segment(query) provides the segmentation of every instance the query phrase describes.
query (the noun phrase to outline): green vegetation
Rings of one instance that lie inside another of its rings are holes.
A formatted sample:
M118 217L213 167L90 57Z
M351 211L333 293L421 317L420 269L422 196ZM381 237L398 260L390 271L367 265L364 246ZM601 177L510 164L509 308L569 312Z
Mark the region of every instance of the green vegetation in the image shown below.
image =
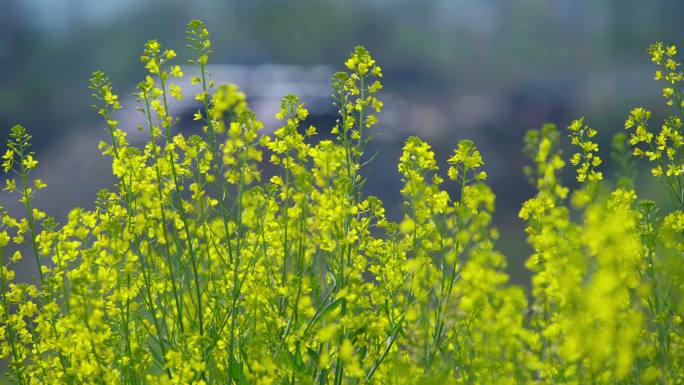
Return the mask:
M366 166L373 158L364 153L383 104L378 98L382 70L363 47L357 47L332 80L333 97L339 113L332 140L314 140L318 129L304 124L309 111L295 95L284 96L277 117L283 125L268 135L235 85L215 85L205 68L212 50L208 32L200 21L191 21L187 30L188 52L200 75L191 79L204 135L187 137L178 132L178 119L170 114L170 103L185 96L174 79L185 76L174 51L153 40L146 43L141 59L149 75L138 85L136 99L150 139L142 148L130 145L115 116L121 105L106 74L95 72L90 80L97 111L105 121L110 140L101 144L102 153L111 158L116 187L98 193L95 210L73 209L63 225L31 204L34 192L47 186L31 176L38 163L25 128L13 126L2 166L8 175L5 189L16 195L26 212L18 219L3 211L0 244L3 251L0 269L0 355L9 365L11 378L18 384L453 384L684 384L684 186L684 154L682 81L675 48L658 43L649 48L670 113L656 132L647 109L634 108L624 125L628 133L615 136L613 154L621 168L613 183L603 172L595 130L578 118L566 130L576 153L570 157L580 187L566 188L559 175L566 162L560 150L561 134L552 124L526 134L525 149L533 163L526 173L539 192L519 210L533 253L526 265L533 272L532 293L508 283L505 256L496 250L497 230L490 225L495 196L487 185L483 157L471 140L459 141L442 174L429 144L414 136L406 142L398 167L403 179L404 216L398 223L386 218L381 200L363 193ZM634 165L626 151L650 163L653 181L666 184L671 198L660 202L639 199L633 187ZM36 264L36 284L16 282L12 266L24 256L15 247L24 244Z

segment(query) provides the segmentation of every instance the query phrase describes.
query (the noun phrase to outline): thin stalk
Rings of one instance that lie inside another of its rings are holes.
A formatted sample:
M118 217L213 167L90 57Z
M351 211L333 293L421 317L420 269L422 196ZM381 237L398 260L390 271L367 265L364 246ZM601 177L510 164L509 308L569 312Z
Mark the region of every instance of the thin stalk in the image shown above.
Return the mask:
M31 243L39 276L40 285L42 286L44 282L44 278L42 270L42 266L40 260L40 255L37 244L35 226L35 220L30 202L30 194L28 190L28 182L27 180L29 171L23 162L24 156L24 148L23 143L20 143L21 172L23 201L27 216L29 234L30 232Z
M199 279L198 264L198 259L194 250L193 239L190 233L188 224L187 215L183 206L182 200L180 193L176 167L173 151L168 151L169 161L171 169L177 203L177 209L183 223L183 227L186 237L186 242L191 260L191 264L195 289L195 295L197 299L197 313L199 320L199 332L201 338L204 334L204 324L202 298ZM164 106L164 118L169 119L169 113L165 80L160 71L159 76ZM166 128L167 130L167 146L171 139L171 124L169 123Z

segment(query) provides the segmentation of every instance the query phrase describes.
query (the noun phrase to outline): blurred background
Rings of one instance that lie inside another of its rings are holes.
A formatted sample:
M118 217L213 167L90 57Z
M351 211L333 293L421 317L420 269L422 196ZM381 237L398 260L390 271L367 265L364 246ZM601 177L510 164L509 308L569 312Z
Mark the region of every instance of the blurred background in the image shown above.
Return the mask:
M442 165L459 139L472 138L482 151L498 203L494 220L502 235L498 247L508 255L514 282L527 284L523 263L529 253L517 213L522 202L534 194L521 170L527 162L521 151L524 132L551 121L563 128L575 117L584 116L599 132L606 159L612 134L621 130L629 108L640 105L662 112L659 87L652 79L654 69L645 51L654 40L679 43L684 35L684 3L680 0L643 1L639 0L440 0L404 1L376 0L315 1L295 0L150 0L0 0L0 125L4 138L13 124L24 124L33 134L40 165L36 173L51 186L38 196L39 205L62 222L69 207L92 207L96 191L113 183L109 161L98 154L97 141L107 138L105 128L92 108L87 82L92 71L106 71L126 105L119 118L134 138L136 115L131 94L145 72L138 59L145 41L154 38L183 55L185 25L190 19L203 18L211 32L214 51L211 70L217 82L233 82L244 88L268 131L275 128L274 116L280 97L289 92L297 93L309 106L320 133L328 132L335 118L330 102L329 76L338 69L355 45L365 45L384 69L384 110L372 152L378 151L367 192L384 199L391 217L400 218L401 183L396 164L405 138L417 134L433 143ZM197 107L187 100L176 105L175 113L183 118ZM658 198L659 186L639 185L641 193ZM14 198L3 192L0 204L12 208ZM565 178L570 185L574 179L570 169Z

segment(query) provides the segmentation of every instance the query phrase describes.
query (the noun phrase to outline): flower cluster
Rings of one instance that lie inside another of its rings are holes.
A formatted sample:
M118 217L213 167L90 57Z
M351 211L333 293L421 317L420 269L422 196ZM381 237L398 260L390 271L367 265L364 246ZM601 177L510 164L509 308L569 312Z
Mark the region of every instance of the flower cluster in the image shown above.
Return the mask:
M571 143L579 148L580 152L574 153L570 159L571 165L579 166L577 170L577 179L579 183L587 181L591 183L599 181L603 179L603 174L595 169L602 163L602 159L597 155L598 151L598 144L592 140L597 134L596 130L584 124L584 118L580 118L572 122L568 129L570 132Z
M651 172L653 176L664 179L669 186L673 197L680 205L684 205L684 189L682 189L682 178L684 174L684 153L683 114L684 104L681 87L684 80L684 74L678 70L681 64L676 60L677 48L673 46L666 46L661 42L657 42L649 47L648 51L652 61L659 67L655 74L655 79L664 82L665 86L662 90L667 106L671 106L673 111L666 116L659 132L651 131L648 126L651 112L641 107L633 109L625 122L625 128L633 131L629 141L634 147L633 154L638 157L646 157L652 164Z

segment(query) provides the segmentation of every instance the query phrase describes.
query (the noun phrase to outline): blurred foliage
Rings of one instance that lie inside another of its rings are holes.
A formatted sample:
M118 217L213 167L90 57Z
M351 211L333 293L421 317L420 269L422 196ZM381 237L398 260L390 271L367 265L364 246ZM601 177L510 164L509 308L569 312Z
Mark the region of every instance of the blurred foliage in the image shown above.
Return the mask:
M681 36L684 28L679 21L684 14L684 4L675 0L657 1L658 6L634 0L562 1L523 0L511 1L490 0L479 2L437 0L421 1L308 1L304 0L210 1L151 1L143 3L89 2L81 0L41 1L5 0L0 22L0 125L9 126L11 117L36 128L36 140L41 141L56 130L65 130L84 120L83 109L88 94L84 74L95 68L106 68L114 80L132 87L131 80L141 73L133 60L136 44L154 33L167 44L180 44L183 38L177 27L191 15L204 18L217 35L216 44L222 48L216 62L248 63L278 62L304 64L340 62L340 53L357 44L363 44L373 51L401 81L388 80L389 85L438 98L440 94L456 89L460 92L486 87L494 91L553 73L556 79L572 79L592 71L634 65L637 56L649 42L668 36ZM33 113L31 105L41 105L41 114ZM66 126L54 127L55 120Z

